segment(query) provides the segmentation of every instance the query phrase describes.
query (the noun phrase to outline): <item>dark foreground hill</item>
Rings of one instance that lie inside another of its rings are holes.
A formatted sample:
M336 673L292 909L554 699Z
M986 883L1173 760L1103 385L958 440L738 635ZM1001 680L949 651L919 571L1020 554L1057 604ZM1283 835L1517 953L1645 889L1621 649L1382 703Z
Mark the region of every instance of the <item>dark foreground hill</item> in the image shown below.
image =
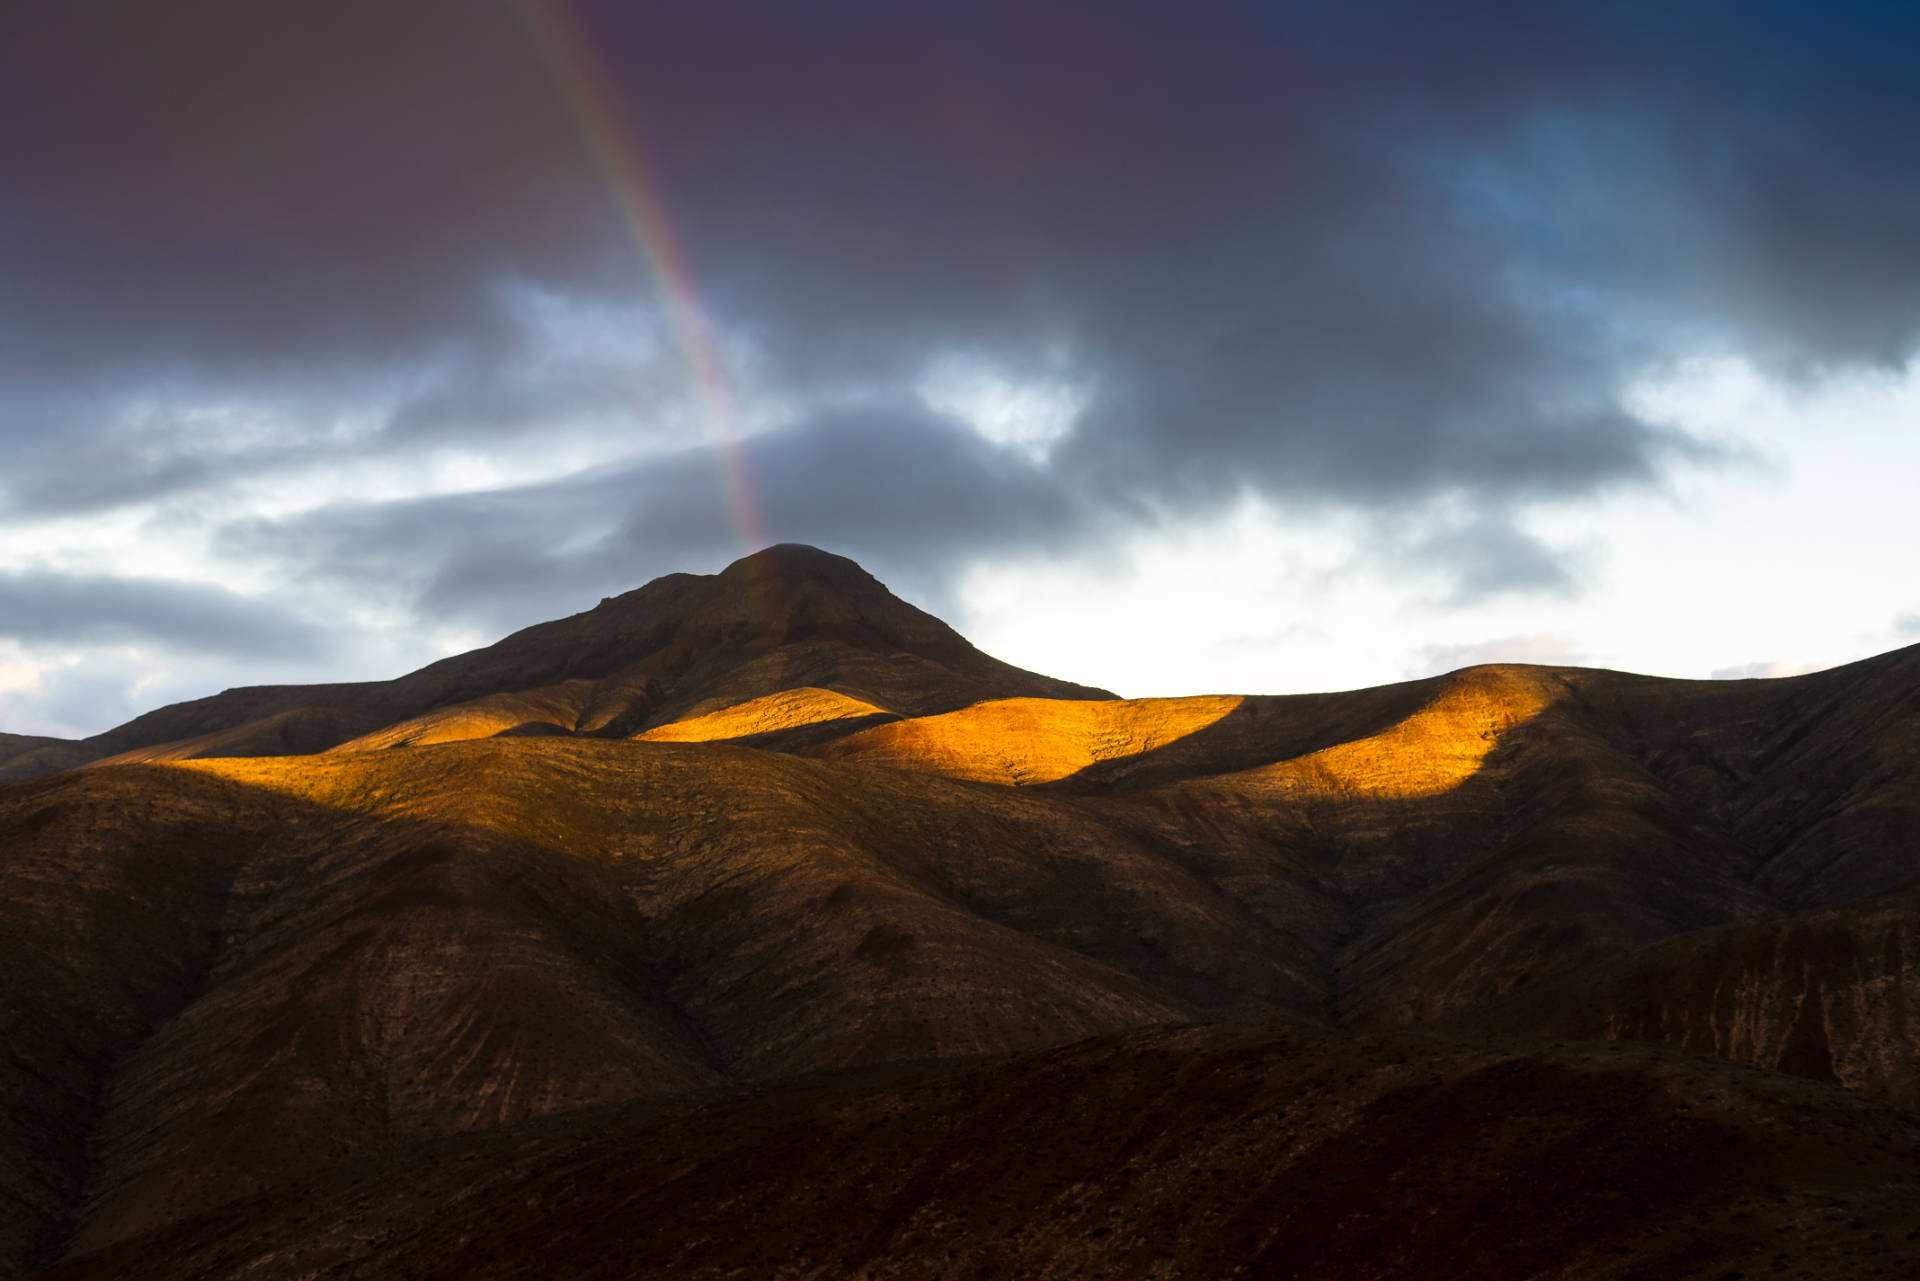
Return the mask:
M1102 1038L1048 1053L813 1077L768 1089L594 1109L401 1147L385 1159L343 1163L51 1270L44 1281L107 1277L167 1281L283 1276L462 1281L531 1276L987 1278L1466 1277L1495 1281L1526 1278L1809 1277L1894 1281L1920 1270L1920 1124L1913 1114L1774 1074L1632 1046L1471 1044L1414 1036L1337 1036L1293 1030L1177 1029Z
M0 1277L58 1264L60 1276L1270 1276L1906 1276L1920 1247L1920 1020L1920 649L1785 682L1677 682L1574 669L1493 667L1344 695L1118 701L996 664L838 558L780 548L710 579L673 579L357 697L355 716L404 712L315 754L104 765L0 788ZM588 715L608 689L643 690L646 714Z

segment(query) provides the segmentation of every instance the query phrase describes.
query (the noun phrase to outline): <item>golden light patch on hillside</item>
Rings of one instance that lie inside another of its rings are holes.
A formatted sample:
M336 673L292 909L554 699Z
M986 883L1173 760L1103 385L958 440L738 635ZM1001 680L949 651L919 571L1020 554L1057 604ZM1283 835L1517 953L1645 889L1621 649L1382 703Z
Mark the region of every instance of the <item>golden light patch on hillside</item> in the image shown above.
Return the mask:
M181 761L194 758L270 754L293 754L309 749L303 745L316 737L323 739L349 733L350 717L332 708L297 708L218 731L144 746L85 763L87 767Z
M163 763L183 761L211 753L217 755L226 749L228 741L241 731L231 730L137 748L87 763L86 768L132 764ZM249 730L254 727L242 727Z
M619 794L635 785L632 762L595 758L557 758L533 750L533 741L473 742L457 766L433 752L363 752L284 757L205 758L171 764L303 800L332 811L463 825L577 856L598 857L617 843L615 835L631 812ZM574 739L545 739L538 742L573 743ZM556 796L565 793L569 803L556 804Z
M575 680L544 688L496 694L413 717L350 740L331 750L338 752L359 752L403 746L417 746L490 737L532 725L552 726L562 730L572 730L590 696L594 682Z
M659 726L637 735L639 739L658 742L705 742L731 740L866 717L894 715L886 708L828 689L806 686L752 699L721 710Z
M814 755L837 760L852 760L999 784L1029 785L1058 781L1098 763L1143 754L1203 730L1224 718L1245 702L1239 695L1103 701L1020 698L983 702L958 711L876 727L812 750Z
M400 790L391 784L397 775L406 772L404 764L363 754L328 754L311 756L229 758L217 757L175 761L166 764L312 802L334 809L363 810L383 807L383 803L398 796Z
M1450 678L1433 699L1410 716L1379 733L1285 761L1240 772L1233 779L1294 791L1390 798L1429 796L1456 788L1478 770L1504 733L1540 713L1566 691L1563 682L1549 671L1519 666L1490 666L1465 670Z

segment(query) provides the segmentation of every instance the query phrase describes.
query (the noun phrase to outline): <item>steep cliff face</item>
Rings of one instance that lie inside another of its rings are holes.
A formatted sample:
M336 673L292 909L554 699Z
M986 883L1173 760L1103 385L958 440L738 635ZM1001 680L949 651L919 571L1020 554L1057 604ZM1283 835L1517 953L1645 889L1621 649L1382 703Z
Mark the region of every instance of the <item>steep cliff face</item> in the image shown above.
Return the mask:
M1659 943L1589 973L1548 977L1490 1008L1469 1012L1456 1022L1463 1029L1653 1042L1746 1062L1915 1106L1920 1100L1920 895L1899 894L1853 906L1800 913L1692 933Z

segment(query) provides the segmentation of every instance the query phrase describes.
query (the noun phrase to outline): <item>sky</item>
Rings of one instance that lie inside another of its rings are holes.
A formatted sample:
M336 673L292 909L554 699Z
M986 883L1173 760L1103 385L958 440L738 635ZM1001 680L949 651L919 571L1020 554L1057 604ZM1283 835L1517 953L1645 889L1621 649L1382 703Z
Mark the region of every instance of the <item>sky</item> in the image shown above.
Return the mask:
M805 541L849 556L999 658L1131 696L1356 688L1494 660L1584 664L1703 679L1793 674L1920 642L1920 129L1920 7L1886 3L997 3L495 0L12 0L0 28L0 731L90 735L157 705L244 684L385 678L676 571L711 572L768 542Z

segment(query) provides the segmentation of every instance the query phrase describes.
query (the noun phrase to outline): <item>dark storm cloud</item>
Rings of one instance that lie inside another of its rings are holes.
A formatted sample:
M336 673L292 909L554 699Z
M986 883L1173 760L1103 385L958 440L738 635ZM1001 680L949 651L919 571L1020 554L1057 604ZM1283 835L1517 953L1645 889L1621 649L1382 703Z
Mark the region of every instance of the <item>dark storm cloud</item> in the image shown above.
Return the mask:
M592 229L598 209L580 202L564 124L507 8L486 4L341 0L261 6L244 0L193 0L169 5L25 0L0 16L0 157L10 178L0 229L8 264L9 362L18 374L31 361L63 376L125 364L219 370L239 377L353 357L381 357L485 330L492 274L521 265L554 269L568 256L562 246Z
M625 315L600 317L586 323L604 326L608 333L598 336L598 344L615 350L566 350L566 337L547 332L520 308L503 298L500 309L510 313L516 341L499 350L453 352L442 357L386 415L383 436L372 446L389 450L461 441L483 446L582 420L616 428L649 427L648 418L688 393L686 367L673 355L660 349L658 338ZM652 434L627 432L638 444Z
M308 417L335 411L369 387L405 387L372 450L491 443L581 417L647 444L648 402L671 393L674 365L576 356L554 362L500 300L507 281L614 307L656 297L571 107L604 75L623 119L599 137L653 174L714 327L752 348L754 376L793 401L801 421L744 449L769 535L956 565L974 551L1072 539L1138 512L1201 513L1244 492L1392 513L1452 496L1496 514L1464 531L1443 524L1403 544L1414 563L1455 555L1460 599L1513 588L1569 591L1571 571L1503 514L1610 486L1646 482L1702 447L1621 411L1620 388L1645 367L1702 350L1738 350L1787 369L1904 357L1920 332L1920 84L1908 62L1920 25L1911 6L1750 4L594 4L543 8L582 33L599 69L540 56L534 30L508 7L452 0L110 4L26 2L0 16L0 377L0 466L51 477L90 442L99 474L8 499L54 511L190 489L330 446L325 437L231 448L157 430L132 458L110 448L113 407L162 383L186 398L236 390ZM728 496L688 454L532 489L314 516L313 573L385 569L416 548L421 566L403 572L436 607L487 591L526 611L568 585L613 587L739 538ZM856 416L816 410L847 391L896 404L930 361L956 352L1014 374L1064 368L1090 395L1076 428L1043 469L1025 468L929 415Z
M169 581L0 570L0 637L38 645L67 646L84 643L155 643L183 652L244 658L315 658L323 654L314 625L217 587Z
M842 411L751 439L734 454L710 448L687 450L557 481L501 491L378 504L334 506L288 520L253 523L230 531L229 547L249 555L268 555L349 581L400 582L411 587L427 615L504 627L574 610L663 573L694 568L718 569L751 542L801 541L842 550L901 588L937 593L957 557L1044 543L1101 519L1044 473L948 419L905 405Z
M666 401L681 390L667 377L645 378L632 369L609 365L579 364L556 370L510 374L464 361L458 370L400 405L387 419L386 429L392 441L467 440L477 442L524 433L529 427L577 417L629 416L637 404Z
M224 439L221 427L167 415L133 430L118 423L118 409L97 398L74 398L50 415L43 440L30 440L23 429L13 439L9 450L0 441L0 518L17 520L54 515L83 515L188 493L236 476L252 474L301 455L295 440L245 443Z

